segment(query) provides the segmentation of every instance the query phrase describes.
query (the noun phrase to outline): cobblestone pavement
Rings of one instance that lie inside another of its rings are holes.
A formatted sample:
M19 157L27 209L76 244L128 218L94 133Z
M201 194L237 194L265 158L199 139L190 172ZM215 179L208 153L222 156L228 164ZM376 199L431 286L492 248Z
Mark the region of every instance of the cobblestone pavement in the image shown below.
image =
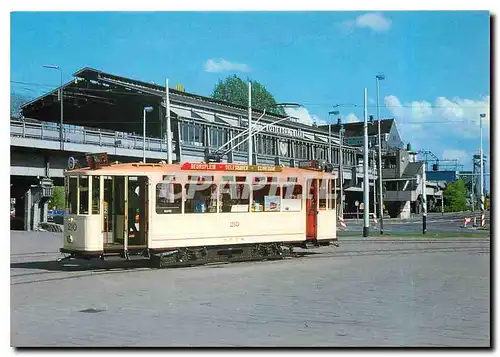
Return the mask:
M62 236L51 233L11 232L11 345L16 346L483 346L490 346L490 264L489 241L482 239L457 239L411 242L405 238L397 241L346 239L339 248L328 247L320 249L320 254L284 261L242 263L189 268L156 270L143 267L123 271L123 262L110 271L86 270L89 263L65 262L66 270L54 262Z

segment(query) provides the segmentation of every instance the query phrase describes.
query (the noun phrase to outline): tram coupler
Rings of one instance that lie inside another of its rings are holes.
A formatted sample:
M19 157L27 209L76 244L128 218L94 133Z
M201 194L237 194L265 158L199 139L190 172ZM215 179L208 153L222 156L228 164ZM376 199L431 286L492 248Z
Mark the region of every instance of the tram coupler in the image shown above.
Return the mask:
M61 262L67 260L69 260L74 257L73 256L72 254L69 255L62 258L59 258L55 261L57 262Z

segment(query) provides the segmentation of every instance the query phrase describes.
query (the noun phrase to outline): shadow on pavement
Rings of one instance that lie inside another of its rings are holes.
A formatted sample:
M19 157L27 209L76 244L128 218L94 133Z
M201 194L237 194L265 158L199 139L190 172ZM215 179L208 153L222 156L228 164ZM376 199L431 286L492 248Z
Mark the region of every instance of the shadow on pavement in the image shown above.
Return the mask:
M99 259L86 260L80 259L75 259L73 260L69 260L58 262L56 260L42 261L16 262L10 264L11 269L29 269L34 270L57 271L82 271L99 270L122 269L121 270L142 268L146 267L150 268L151 264L149 260L133 261L118 260L114 261L103 261Z

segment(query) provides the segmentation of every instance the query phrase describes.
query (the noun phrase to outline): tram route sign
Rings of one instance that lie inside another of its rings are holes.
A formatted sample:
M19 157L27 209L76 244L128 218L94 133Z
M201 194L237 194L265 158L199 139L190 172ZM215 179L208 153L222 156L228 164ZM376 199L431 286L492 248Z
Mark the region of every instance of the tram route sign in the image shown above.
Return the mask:
M233 163L184 163L181 167L182 170L201 171L226 171L249 172L282 172L282 166L258 165L235 164Z

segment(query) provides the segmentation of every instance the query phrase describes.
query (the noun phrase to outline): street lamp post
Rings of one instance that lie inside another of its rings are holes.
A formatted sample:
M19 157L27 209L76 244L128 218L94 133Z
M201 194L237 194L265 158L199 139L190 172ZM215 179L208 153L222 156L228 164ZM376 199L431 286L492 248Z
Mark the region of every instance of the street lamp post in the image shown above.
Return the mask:
M146 113L149 112L153 111L153 107L149 106L148 107L144 107L143 114L143 163L146 163L145 149L146 137Z
M341 123L339 130L339 179L340 199L339 216L343 218L343 137L345 130ZM330 143L329 152L331 156L331 122L329 128L329 145ZM329 114L340 115L340 111L337 110L329 112ZM339 106L340 105L335 105L334 108ZM332 160L329 161L332 162Z
M44 68L52 69L61 71L60 72L60 87L59 91L60 99L60 150L64 150L64 146L63 115L63 81L62 70L59 66L51 65L43 65Z
M378 132L378 169L379 191L379 202L380 234L383 234L384 230L383 219L384 219L383 215L384 211L383 208L384 204L383 200L382 181L382 161L381 152L382 148L381 141L381 134L380 117L379 94L379 81L385 79L385 76L381 74L376 76L377 92L377 110Z
M368 165L368 129L367 106L367 88L365 88L364 93L364 142L363 165L363 192L364 218L363 237L367 237L369 234L369 196Z
M345 132L345 130L343 124L341 124L339 132L339 137L340 141L339 150L340 161L339 166L339 172L340 194L340 217L344 218L343 217L344 209L344 203L343 182L343 139Z
M252 159L253 153L253 140L251 135L252 129L252 116L251 95L251 82L249 82L248 85L248 138L247 142L248 152L248 165L252 165L253 163L253 157Z

